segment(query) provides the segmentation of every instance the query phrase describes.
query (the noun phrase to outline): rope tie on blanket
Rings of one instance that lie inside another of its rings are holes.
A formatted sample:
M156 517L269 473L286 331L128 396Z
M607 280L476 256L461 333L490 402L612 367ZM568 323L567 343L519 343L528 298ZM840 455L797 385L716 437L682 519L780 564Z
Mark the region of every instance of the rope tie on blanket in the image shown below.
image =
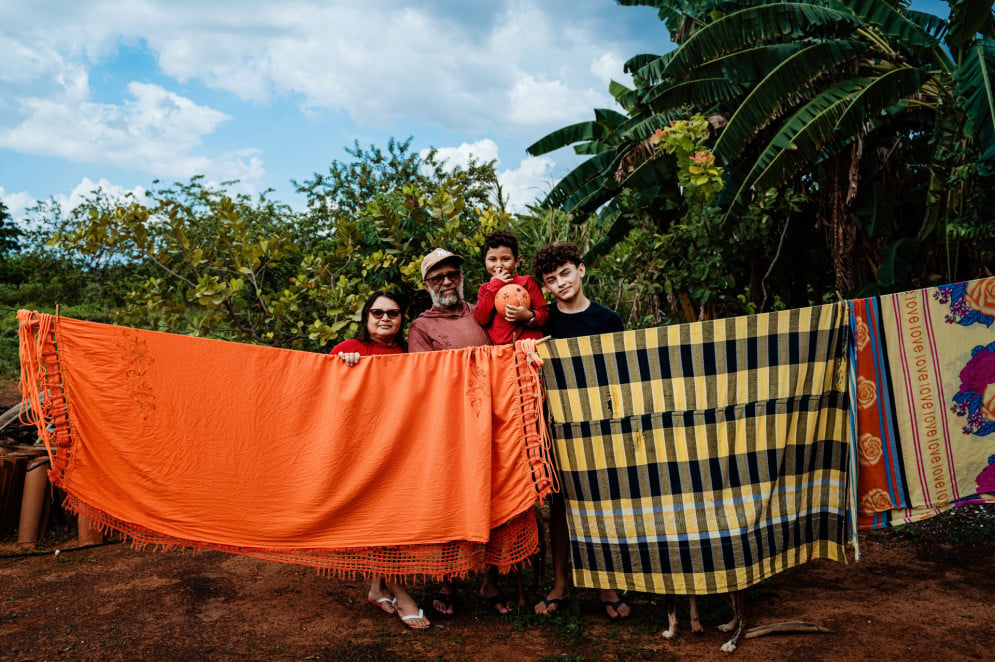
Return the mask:
M532 471L532 479L540 500L544 499L548 494L559 491L557 472L552 468L551 459L552 440L545 416L545 386L539 370L543 362L536 349L537 343L536 339L523 339L515 343L516 374L518 378L519 392L526 444L526 452Z
M58 448L68 449L68 415L58 362L56 336L57 326L55 316L21 309L18 313L19 329L19 348L21 359L21 370L19 386L23 404L19 417L22 424L36 426L39 439L43 442L51 462L50 476L65 469L68 459L65 452L59 453Z

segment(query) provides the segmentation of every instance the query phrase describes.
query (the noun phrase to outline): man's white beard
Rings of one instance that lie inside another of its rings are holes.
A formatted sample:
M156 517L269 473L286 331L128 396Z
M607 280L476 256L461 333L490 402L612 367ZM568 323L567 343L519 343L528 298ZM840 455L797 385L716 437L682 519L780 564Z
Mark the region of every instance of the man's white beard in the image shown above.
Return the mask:
M456 307L463 299L463 282L456 286L456 292L448 295L442 295L438 293L433 289L429 291L432 302L435 307L448 310Z

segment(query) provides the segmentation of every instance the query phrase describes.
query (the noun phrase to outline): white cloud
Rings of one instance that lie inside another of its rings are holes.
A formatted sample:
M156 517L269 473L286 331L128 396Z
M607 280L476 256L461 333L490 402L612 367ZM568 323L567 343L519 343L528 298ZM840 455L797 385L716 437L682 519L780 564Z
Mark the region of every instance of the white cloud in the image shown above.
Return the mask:
M230 118L225 113L203 106L154 84L131 82L127 88L132 97L121 104L108 104L89 101L89 89L85 73L77 69L66 69L60 75L66 93L56 98L27 98L19 100L19 110L24 119L17 125L0 131L0 147L28 154L62 158L81 163L103 164L145 172L157 177L187 178L198 173L219 179L242 177L258 180L264 171L256 150L246 149L209 156L202 154L202 139Z
M148 203L147 190L141 186L136 186L131 189L114 184L104 177L95 182L88 177L84 177L73 189L68 195L57 195L53 198L65 211L69 211L85 201L90 195L99 190L108 197L115 200L122 200L130 194L134 200L140 203Z
M530 75L526 75L515 83L509 92L509 119L514 123L527 126L534 125L548 126L573 122L591 115L591 109L596 106L612 105L611 98L592 89L578 91L571 89L561 80L540 80Z
M0 50L4 55L0 60L0 81L11 83L24 83L46 76L56 75L64 66L63 58L56 49L51 46L43 44L29 46L22 41L10 35L0 34Z
M8 192L0 185L0 198L6 207L9 214L14 220L19 222L25 217L27 209L34 205L36 201L27 191Z
M96 182L85 176L69 193L57 193L41 201L26 191L7 192L0 186L0 198L7 207L11 217L25 229L38 222L29 211L41 202L51 202L58 206L63 213L67 213L80 204L99 189L111 200L123 200L130 194L135 201L142 203L148 203L147 190L141 186L136 186L130 189L113 183L103 177Z
M514 212L524 212L527 206L538 201L556 184L553 178L554 162L551 158L543 156L522 158L517 169L497 169L498 180L509 209ZM438 160L452 166L466 166L472 156L478 161L495 161L499 167L501 163L498 146L492 139L486 138L471 144L463 143L457 147L445 147L437 149ZM425 155L428 151L423 149L421 156Z
M98 166L107 165L173 180L204 173L211 182L239 178L246 190L265 188L262 153L247 144L213 147L234 132L246 130L236 99L263 105L288 100L331 131L345 114L368 133L463 134L480 158L487 158L486 134L502 143L528 143L559 126L591 118L591 108L614 106L607 92L608 79L624 80L621 56L656 48L662 28L648 47L635 48L634 23L625 17L653 8L619 9L611 3L577 3L571 0L499 0L490 4L450 0L378 0L369 4L342 0L219 0L206 4L200 0L89 0L75 3L41 0L0 4L0 148ZM524 160L513 170L500 171L512 189L542 194L541 185L525 183L548 175L549 161Z
M122 45L144 44L157 59L162 73L181 82L196 80L251 101L265 103L280 93L298 96L304 109L346 111L360 124L383 127L400 120L453 129L500 127L507 123L548 128L548 122L575 121L593 105L611 102L603 86L609 67L622 58L612 55L619 46L591 16L606 8L584 6L562 0L506 0L495 3L453 3L446 0L384 0L366 4L334 0L290 0L276 4L260 0L204 2L140 0L123 3L108 0L93 0L50 11L27 4L0 12L18 39L19 67L0 64L0 75L47 76L65 60L92 63L108 58Z
M597 58L591 65L589 71L607 86L613 80L631 85L631 75L625 73L624 70L625 59L613 52L608 52Z
M464 143L457 147L444 147L436 149L437 160L452 166L459 166L464 167L468 165L471 157L480 162L499 161L498 146L492 139L486 138L470 144ZM429 150L422 150L420 154L424 158Z
M542 199L556 183L553 177L554 161L547 156L535 157L530 157L521 160L518 168L514 170L503 170L498 173L498 178L504 194L508 199L509 208L516 212L524 212L527 205L536 203Z

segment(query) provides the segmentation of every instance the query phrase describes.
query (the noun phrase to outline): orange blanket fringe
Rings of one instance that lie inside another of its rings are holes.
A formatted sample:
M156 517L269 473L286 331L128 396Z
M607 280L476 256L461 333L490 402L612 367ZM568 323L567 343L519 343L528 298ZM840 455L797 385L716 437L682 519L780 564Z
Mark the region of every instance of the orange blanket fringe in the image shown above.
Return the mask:
M556 489L542 404L542 382L527 346L499 346L371 358L350 369L335 357L125 328L20 310L21 392L32 407L21 416L36 426L52 460L50 478L67 492L66 507L85 514L105 529L120 531L140 546L203 548L316 567L332 574L440 577L467 574L491 563L505 571L525 560L539 547L532 505Z

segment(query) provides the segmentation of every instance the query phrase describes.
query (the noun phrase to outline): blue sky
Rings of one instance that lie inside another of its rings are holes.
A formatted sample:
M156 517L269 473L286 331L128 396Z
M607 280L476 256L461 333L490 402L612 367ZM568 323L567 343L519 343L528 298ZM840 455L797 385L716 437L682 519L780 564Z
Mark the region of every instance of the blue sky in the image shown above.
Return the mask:
M541 158L528 158L525 147L555 128L591 118L594 107L613 107L607 84L613 79L628 83L621 66L633 54L671 50L666 31L651 7L621 7L608 0L421 0L368 0L362 3L327 0L242 1L140 0L29 1L0 4L0 197L17 219L39 198L72 205L97 185L112 193L141 192L156 178L169 182L200 174L214 182L238 178L245 192L275 188L275 199L301 207L290 180L304 181L340 158L353 143L384 145L389 137L412 138L415 149L435 147L454 161L464 161L468 153L497 161L502 184L517 208L540 197L579 160L568 148ZM945 3L918 1L914 6L946 16Z
M528 159L524 147L554 128L591 117L591 108L613 104L607 92L609 79L625 80L622 63L635 52L664 52L672 48L653 8L622 8L611 2L512 0L482 3L459 0L375 0L364 3L317 0L205 2L147 0L60 2L34 1L0 6L0 182L0 196L17 218L38 198L71 204L99 183L109 192L140 191L157 178L170 182L203 173L211 182L239 178L245 191L274 188L277 200L302 205L290 182L324 172L333 159L347 159L344 148L354 143L384 145L389 137L412 138L416 150L434 146L456 161L469 153L498 160L503 183L518 206L540 197L577 159L567 150L550 158Z

